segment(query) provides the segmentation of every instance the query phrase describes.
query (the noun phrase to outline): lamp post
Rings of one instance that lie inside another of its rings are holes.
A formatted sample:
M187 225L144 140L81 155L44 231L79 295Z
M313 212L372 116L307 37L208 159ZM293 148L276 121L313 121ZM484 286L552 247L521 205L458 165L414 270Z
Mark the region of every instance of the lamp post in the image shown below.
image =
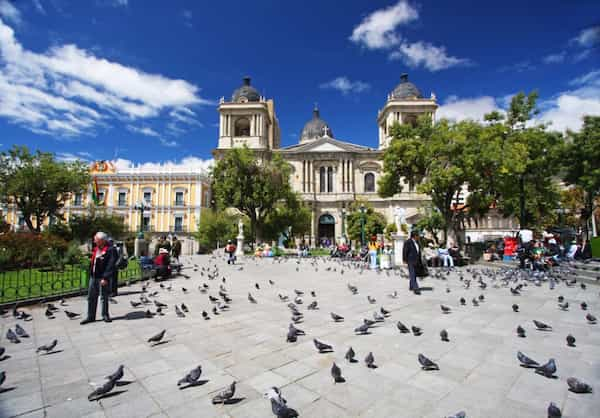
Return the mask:
M139 227L138 236L139 240L144 238L144 224L143 226L144 218L144 211L148 210L151 208L150 207L147 203L143 201L139 201L134 205L134 209L140 212L140 222Z
M366 209L363 203L360 207L361 215L361 246L364 246L365 244L365 213Z
M342 208L341 212L342 222L342 230L341 232L342 240L344 244L346 243L345 230L345 220L346 212L345 208Z

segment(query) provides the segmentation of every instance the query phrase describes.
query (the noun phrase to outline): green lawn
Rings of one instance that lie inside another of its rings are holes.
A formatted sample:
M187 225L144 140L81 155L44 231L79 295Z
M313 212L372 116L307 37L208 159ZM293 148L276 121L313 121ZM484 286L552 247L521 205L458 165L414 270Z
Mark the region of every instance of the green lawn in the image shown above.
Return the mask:
M49 296L54 296L76 292L87 289L88 283L88 276L87 267L75 265L70 265L65 267L64 271L43 271L43 269L27 269L3 272L0 273L0 304ZM140 267L137 262L131 261L126 269L119 271L119 282L124 282L128 280L135 280L140 278Z

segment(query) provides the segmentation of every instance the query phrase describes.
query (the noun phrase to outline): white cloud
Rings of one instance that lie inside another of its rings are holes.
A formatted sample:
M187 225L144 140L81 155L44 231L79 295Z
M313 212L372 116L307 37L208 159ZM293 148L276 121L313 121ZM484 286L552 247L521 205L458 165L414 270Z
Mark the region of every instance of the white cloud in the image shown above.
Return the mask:
M421 41L413 43L402 43L397 50L390 54L390 59L401 59L411 67L417 67L422 66L431 71L437 71L456 66L469 65L470 61L467 59L454 57L447 54L445 47L437 47L431 44Z
M135 170L145 172L162 171L169 170L177 172L202 172L207 173L210 168L214 165L214 159L209 159L205 160L192 156L188 156L179 161L168 161L159 163L149 162L139 164L135 164L129 160L120 158L113 161L117 170L124 171Z
M7 0L0 0L0 16L13 23L17 25L21 23L21 15L19 11L12 3Z
M583 123L582 118L586 115L591 115L600 116L600 70L595 70L582 75L569 82L570 85L577 87L573 90L566 91L559 94L551 100L546 102L545 111L539 116L538 121L546 123L550 123L550 128L559 131L564 131L567 129L574 131L580 130Z
M66 162L81 161L86 162L90 161L90 159L85 157L89 157L89 154L88 156L82 155L80 155L85 153L77 153L77 155L69 152L56 152L55 155L57 160Z
M182 16L184 20L184 24L188 27L192 29L193 25L192 21L193 15L191 10L183 10L182 12Z
M399 43L401 38L399 34L395 32L396 28L401 25L416 20L419 16L417 10L405 0L401 0L392 6L374 11L363 19L361 23L353 29L352 35L348 38L353 42L361 45L369 49L388 49Z
M497 105L496 100L490 96L485 96L470 98L466 98L460 99L455 96L450 96L443 105L439 107L436 113L436 118L441 119L443 118L455 121L470 120L482 121L484 115L493 111L501 111Z
M545 64L552 64L561 63L565 60L566 54L565 50L554 54L550 54L544 57L542 60Z
M42 14L46 14L46 12L40 1L41 0L32 0L32 2L37 11Z
M600 25L582 29L578 36L572 40L580 46L587 48L595 46L600 44Z
M503 66L498 69L499 72L514 72L519 73L532 70L536 68L529 60L525 60L516 63Z
M35 132L61 136L75 136L94 133L94 129L100 126L109 126L110 119L127 120L145 119L164 115L180 124L198 125L190 106L214 104L199 96L199 88L185 80L168 78L159 74L152 74L98 57L72 44L55 46L44 53L33 52L25 49L18 41L12 28L0 20L0 115Z
M146 136L159 137L160 137L160 134L151 128L147 127L136 127L128 124L126 128L130 131L134 133L138 133Z
M360 93L369 89L370 85L365 82L357 80L356 81L352 81L345 76L341 76L320 85L320 89L332 89L337 90L344 95L351 93Z

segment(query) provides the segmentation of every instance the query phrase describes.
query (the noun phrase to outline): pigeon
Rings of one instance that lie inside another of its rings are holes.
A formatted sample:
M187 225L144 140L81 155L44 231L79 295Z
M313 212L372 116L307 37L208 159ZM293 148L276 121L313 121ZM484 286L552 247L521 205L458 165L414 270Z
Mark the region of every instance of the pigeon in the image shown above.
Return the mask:
M520 351L517 352L517 357L522 367L531 368L535 367L539 367L539 363L532 359L527 356Z
M294 293L295 292L297 296L303 296L304 294L304 292L296 289L294 289Z
M201 366L197 366L197 367L193 369L177 382L177 386L180 386L185 384L189 385L193 385L197 383L200 376L202 372Z
M314 344L317 349L320 353L324 352L333 351L332 346L325 343L321 342L316 339L313 339Z
M248 299L251 303L256 304L257 302L253 296L252 297L251 293L248 293Z
M118 381L123 378L124 372L124 366L122 365L120 365L115 372L108 376L106 376L106 379L116 381L114 382Z
M441 332L440 330L440 336L442 341L447 342L449 341L448 337L448 333L444 328Z
M440 306L442 313L447 314L451 312L451 308L442 304L441 306L440 304Z
M519 306L517 304L513 304L512 307L513 312L515 312L515 313L519 312Z
M523 328L519 325L516 330L518 336L522 338L524 338L526 337L526 333L524 328Z
M586 284L584 283L580 283L580 286L582 290L586 290Z
M37 348L36 353L41 351L45 351L46 353L47 354L53 351L57 344L57 339L55 339L49 344L43 345Z
M421 365L423 370L428 370L426 371L433 370L439 370L439 366L434 362L426 357L422 354L418 354L418 360Z
M314 290L310 292L310 293L312 297L316 297L316 293Z
M567 383L571 392L578 393L592 393L592 387L586 383L583 382L574 377L571 377L567 379Z
M354 329L354 332L358 334L363 334L361 335L367 334L369 329L369 325L367 324L363 324L358 327Z
M355 361L354 356L355 358L355 353L352 347L350 347L346 353L345 355L345 359L349 362L351 363Z
M354 294L357 294L358 293L358 289L357 287L350 284L347 285L347 286L350 291Z
M274 285L275 284L274 281L273 282L270 278L268 281L270 285Z
M258 283L255 283L255 288L258 290L260 290L260 287Z
M281 391L277 387L273 387L264 395L270 400L273 414L278 418L295 418L299 416L297 411L293 409L288 407L286 399L282 397Z
M181 310L186 313L189 313L189 309L183 302L181 305Z
M341 370L338 365L334 362L331 369L331 374L334 380L334 383L340 383L344 382L344 380L341 373Z
M167 304L160 302L156 300L154 300L154 303L156 307L163 308L167 308L168 306Z
M344 317L341 316L333 312L329 313L334 321L335 322L340 322L344 320Z
M536 369L536 373L544 375L544 376L549 378L553 376L557 369L556 364L554 359L550 359L548 362L543 365L537 367Z
M484 300L485 299L483 294L480 294L478 298L479 300L479 301L483 302Z
M414 335L416 336L420 336L422 333L422 329L416 326L411 326L411 329Z
M182 287L182 291L183 293L187 293L188 291L188 289L184 287Z
M16 343L14 344L20 343L20 340L13 330L9 328L6 334L6 338L12 343Z
M562 416L561 410L552 402L550 402L550 403L547 410L548 418L561 418Z
M399 292L395 291L394 292L388 295L388 297L392 298L396 298L398 297L398 293Z
M108 380L105 384L97 388L91 393L87 396L89 401L96 400L100 399L100 398L108 393L114 388L116 384L116 380Z
M0 361L4 355L6 350L5 349L4 347L0 347Z
M575 347L575 343L576 341L575 337L574 337L570 334L566 337L567 345L570 347Z
M473 298L472 301L473 306L478 307L479 305L479 303L476 298Z
M373 314L373 318L375 322L383 322L385 321L385 317L379 314L375 311Z
M557 301L558 299L558 303L562 303L564 300L564 298L561 294L559 297L558 295Z
M580 306L582 310L587 310L587 303L585 302L581 302Z
M569 303L567 302L565 302L561 304L559 303L558 305L560 309L564 311L568 310L569 306Z
M376 299L371 297L372 296L367 296L367 298L369 302L369 303L373 304L376 303Z
M166 329L163 329L162 331L155 335L151 337L146 341L149 343L153 343L155 344L160 342L163 338L166 332Z
M375 325L376 322L372 320L366 319L367 318L363 319L363 323L369 326L371 326Z
M533 322L538 330L552 330L552 327L542 322L535 320L533 320Z
M69 319L75 319L81 315L78 313L73 312L66 310L64 310L64 311L66 315Z
M177 316L181 318L184 318L185 316L184 312L177 306L179 305L175 305L175 311Z
M306 335L305 331L302 330L295 327L294 325L290 323L289 325L289 329L294 331L297 335Z
M516 296L520 295L520 293L518 289L516 288L512 288L511 286L510 290L511 294Z
M448 417L445 418L466 418L466 413L464 411L460 411L455 414Z
M290 329L287 334L286 338L286 342L290 342L293 343L297 341L297 333L292 329Z
M54 315L52 310L48 307L45 312L45 316L49 319L54 319Z
M18 336L22 338L28 338L30 337L28 333L26 332L24 328L23 328L18 324L16 324L15 327L15 331Z
M390 315L390 311L388 311L382 307L380 309L381 314L385 316L389 316Z
M397 327L400 332L403 333L409 333L410 331L406 326L399 321L397 323Z
M376 366L374 363L374 357L372 352L369 352L367 356L365 358L365 363L368 368L376 368Z
M210 302L215 303L219 301L219 299L211 295L209 295L209 298Z
M7 372L3 371L1 372L0 373L0 386L5 382L6 378L6 373Z
M464 297L461 297L460 299L460 303L462 306L466 305L466 301Z
M130 303L133 308L137 308L141 306L142 304L142 302L132 301L130 301Z
M221 403L223 404L229 400L234 396L236 388L236 381L233 381L229 387L229 388L219 393L214 397L213 396L212 402L213 404L217 404Z
M50 303L47 304L47 309L53 312L55 312L59 310L59 308L57 308L54 304Z
M587 321L591 324L595 324L597 321L596 317L593 315L589 313L586 316Z
M307 306L308 311L309 310L316 310L317 308L317 306L318 304L316 300L312 302Z

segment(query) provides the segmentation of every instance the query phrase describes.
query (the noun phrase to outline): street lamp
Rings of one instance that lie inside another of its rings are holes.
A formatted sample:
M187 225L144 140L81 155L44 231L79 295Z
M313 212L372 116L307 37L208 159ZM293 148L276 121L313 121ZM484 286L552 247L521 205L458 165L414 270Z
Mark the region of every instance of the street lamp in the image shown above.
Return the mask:
M361 246L364 246L365 244L365 213L366 209L363 203L360 207L361 217Z
M146 202L142 200L143 201L139 201L134 205L134 209L140 212L140 222L138 236L139 240L144 238L144 211L148 210L151 208Z

